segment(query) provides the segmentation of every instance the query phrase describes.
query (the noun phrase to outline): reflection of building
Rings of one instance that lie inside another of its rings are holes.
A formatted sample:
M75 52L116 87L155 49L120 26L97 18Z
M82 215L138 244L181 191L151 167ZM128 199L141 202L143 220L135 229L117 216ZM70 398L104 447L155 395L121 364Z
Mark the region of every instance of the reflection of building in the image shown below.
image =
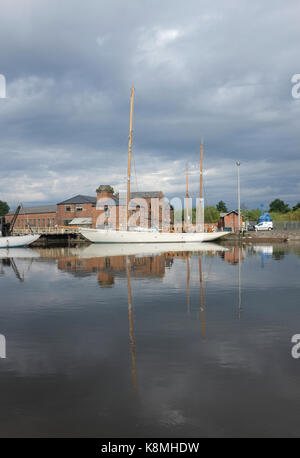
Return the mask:
M114 284L114 277L117 275L126 275L126 256L100 257L90 258L86 259L73 256L67 256L58 259L58 268L70 272L79 272L86 273L97 272L99 284L102 286L110 286ZM155 276L161 278L163 278L165 274L165 256L161 255L162 256L153 256L141 257L129 256L128 258L130 263L131 275L134 277L140 277Z
M227 262L231 264L238 264L240 259L240 261L242 261L244 257L243 258L242 248L241 250L239 246L234 246L230 251L220 252L219 255L220 256Z
M6 339L4 335L0 334L0 357L1 359L5 359L6 357Z

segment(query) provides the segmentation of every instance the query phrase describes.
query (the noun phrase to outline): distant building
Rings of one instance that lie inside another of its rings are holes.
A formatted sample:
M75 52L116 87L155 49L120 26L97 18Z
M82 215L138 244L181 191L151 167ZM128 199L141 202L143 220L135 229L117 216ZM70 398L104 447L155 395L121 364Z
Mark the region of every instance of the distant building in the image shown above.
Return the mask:
M220 221L221 229L224 230L228 230L234 232L238 232L239 228L239 219L238 212L234 210L231 211L226 213L220 213ZM240 216L240 228L242 228L242 216Z
M36 206L24 208L21 208L20 212L16 221L15 230L22 230L28 228L28 225L33 228L39 229L54 228L57 224L57 205L44 205L42 206ZM10 211L5 217L8 222L12 220L15 211Z
M20 232L29 226L35 231L44 230L64 226L97 227L106 227L110 224L111 227L121 228L126 225L126 193L123 198L118 194L113 194L113 189L109 186L100 186L97 191L97 195L93 196L82 195L80 194L58 203L57 205L49 205L29 207L22 208L16 222L15 230ZM155 207L157 210L157 222L160 227L173 221L173 212L172 210L168 221L163 221L162 210L158 203L163 201L165 195L160 191L155 191L151 192L131 192L130 197L129 216L137 215L135 224L150 228L151 222L151 215ZM5 217L8 222L13 218L14 211L12 211Z
M60 226L69 226L71 222L73 226L74 224L73 220L75 219L79 222L78 226L80 226L80 220L83 219L92 218L96 204L97 196L88 196L79 194L69 199L63 201L57 204L57 224ZM90 223L92 226L92 219Z

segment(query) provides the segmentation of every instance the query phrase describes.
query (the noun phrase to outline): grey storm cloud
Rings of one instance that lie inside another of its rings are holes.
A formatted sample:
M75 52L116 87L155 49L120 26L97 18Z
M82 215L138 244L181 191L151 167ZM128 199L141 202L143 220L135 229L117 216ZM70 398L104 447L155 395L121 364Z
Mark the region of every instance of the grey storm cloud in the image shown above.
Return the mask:
M192 0L186 3L176 0L161 2L151 0L124 2L120 0L108 1L64 1L4 0L1 5L0 32L1 51L0 70L7 80L7 99L0 99L1 159L0 198L13 205L20 200L30 203L59 201L77 193L93 194L98 183L109 182L118 189L125 188L129 118L130 85L136 88L134 120L134 171L133 186L140 190L158 188L170 197L184 194L186 163L191 168L191 190L195 195L199 186L197 170L201 137L205 143L205 186L207 202L212 204L224 197L231 206L236 207L236 179L235 160L242 161L242 201L252 208L279 196L292 204L300 200L299 160L299 130L300 100L291 98L292 76L299 72L298 46L300 37L298 22L300 7L299 2L257 1L200 2Z

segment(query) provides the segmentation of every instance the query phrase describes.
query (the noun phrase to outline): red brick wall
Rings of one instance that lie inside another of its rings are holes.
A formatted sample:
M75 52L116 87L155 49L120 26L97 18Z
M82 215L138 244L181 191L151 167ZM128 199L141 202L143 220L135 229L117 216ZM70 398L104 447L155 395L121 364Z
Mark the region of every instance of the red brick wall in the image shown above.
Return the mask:
M239 227L238 220L238 214L234 213L230 213L229 215L224 216L224 227L229 228L227 227L231 227L233 232L234 232L238 231ZM242 215L240 218L240 228L242 228Z
M118 229L120 225L120 221L123 222L124 228L126 225L126 205L116 206L114 210L111 207L110 219L111 223ZM151 227L151 198L145 198L148 207L148 211L141 208L140 213L141 217L137 219L137 224L146 227ZM92 226L95 227L97 226L97 219L102 215L101 222L106 221L106 219L102 216L104 211L103 209L98 209L95 207L93 207L92 212ZM97 193L97 199L101 199L106 198L108 199L113 197L113 194L103 193ZM162 222L162 210L160 206L159 213L159 217L160 225ZM137 197L133 203L134 204L139 205L139 200ZM131 208L130 213L130 217L134 212ZM163 193L160 194L160 199L164 198L163 197ZM158 200L157 198L153 200ZM171 217L172 220L172 214Z
M27 219L30 225L34 227L44 228L57 226L65 226L69 222L75 218L92 218L92 227L96 227L98 216L103 215L104 209L97 209L96 204L88 203L84 203L82 204L61 204L57 205L57 212L36 214L19 215L16 224L15 229L25 229L25 219ZM126 223L126 206L122 206L110 210L110 221L118 228L119 228L122 211L124 214L123 219ZM144 215L144 221L137 221L138 225L150 227L151 221L151 198L147 198L148 213L141 209L141 215ZM101 192L103 193L97 193L97 199L109 199L113 197L112 193ZM160 206L159 213L160 226L162 223L162 211ZM14 217L10 215L5 218L9 221ZM163 193L160 194L160 199L163 199ZM77 210L78 206L82 208L82 210ZM106 218L102 218L103 222L107 220ZM134 213L131 209L130 214Z
M14 228L15 231L27 228L26 222L27 220L31 227L41 228L54 227L57 223L56 213L55 212L51 213L38 213L22 215L24 214L18 215ZM14 215L6 215L6 221L10 222Z
M85 203L83 204L61 204L57 205L57 225L62 226L67 225L67 221L71 221L75 218L85 218L92 217L94 212L93 203ZM78 211L77 208L82 207L82 210ZM68 207L70 211L67 210Z

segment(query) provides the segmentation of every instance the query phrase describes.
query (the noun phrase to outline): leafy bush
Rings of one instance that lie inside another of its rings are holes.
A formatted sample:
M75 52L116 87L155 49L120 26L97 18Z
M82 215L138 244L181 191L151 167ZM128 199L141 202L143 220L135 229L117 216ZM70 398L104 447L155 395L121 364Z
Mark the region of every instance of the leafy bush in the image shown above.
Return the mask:
M286 213L290 211L289 205L285 203L281 200L277 198L278 199L276 199L270 203L270 207L269 211L272 212Z
M0 200L0 216L4 216L8 213L10 209L9 205L5 202Z
M114 194L114 190L112 186L108 185L99 185L99 186L96 190L96 192L105 192Z

